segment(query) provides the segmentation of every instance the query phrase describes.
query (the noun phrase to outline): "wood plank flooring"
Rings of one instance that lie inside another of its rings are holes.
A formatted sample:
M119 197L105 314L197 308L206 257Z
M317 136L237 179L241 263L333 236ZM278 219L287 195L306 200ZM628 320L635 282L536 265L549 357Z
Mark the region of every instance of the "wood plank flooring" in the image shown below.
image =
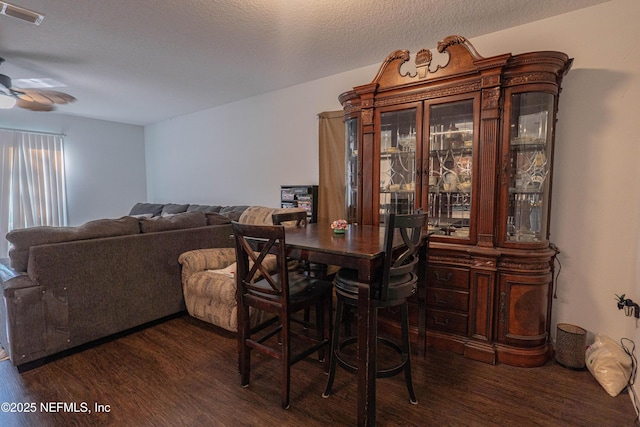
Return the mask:
M331 397L325 399L321 397L327 379L316 359L303 360L292 368L291 406L287 411L280 408L278 365L276 360L253 354L251 384L247 389L239 386L235 337L185 315L84 350L20 374L8 361L0 362L0 402L13 403L13 409L31 409L28 404L35 403L35 412L22 413L0 412L0 426L293 426L356 425L356 377L339 368ZM402 375L377 381L377 422L382 426L634 426L635 412L627 391L614 398L609 396L586 370L578 371L563 368L553 361L540 368L517 368L504 365L493 366L469 360L448 352L430 351L426 358L413 357L413 375L419 405L410 405Z

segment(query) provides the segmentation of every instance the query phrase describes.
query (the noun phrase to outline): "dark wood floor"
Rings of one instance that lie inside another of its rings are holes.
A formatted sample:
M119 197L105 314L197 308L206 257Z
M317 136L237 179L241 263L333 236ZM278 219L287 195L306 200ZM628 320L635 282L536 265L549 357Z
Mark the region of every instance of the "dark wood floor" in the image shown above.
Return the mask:
M37 406L32 414L0 412L0 426L74 426L97 425L136 426L312 426L356 425L356 384L354 375L338 369L333 395L326 399L321 397L326 378L319 363L311 358L294 366L292 373L291 407L288 411L280 408L277 361L257 355L253 357L251 385L247 388L240 387L236 366L236 342L232 336L186 316L171 320L60 359L21 374L8 361L0 362L0 402L14 403L12 410L33 402ZM635 413L629 395L625 392L614 398L609 396L588 372L565 369L552 361L543 367L526 369L500 365L494 366L468 360L451 353L431 351L425 359L414 357L414 382L419 405L410 405L402 376L378 380L377 419L380 426L634 426ZM55 401L68 405L75 403L79 412L87 408L92 413L69 413ZM48 402L50 408L61 412L44 412L40 405ZM95 412L95 404L103 405L104 412Z

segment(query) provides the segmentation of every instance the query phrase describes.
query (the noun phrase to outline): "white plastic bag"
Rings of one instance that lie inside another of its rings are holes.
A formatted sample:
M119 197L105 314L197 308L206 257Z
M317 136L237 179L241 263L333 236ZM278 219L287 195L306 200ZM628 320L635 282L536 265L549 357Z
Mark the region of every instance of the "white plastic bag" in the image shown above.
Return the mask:
M599 383L609 395L615 397L627 386L631 376L632 370L632 360L630 355L626 353L622 346L609 337L604 335L596 334L594 343L586 349L585 356L586 365L588 369Z

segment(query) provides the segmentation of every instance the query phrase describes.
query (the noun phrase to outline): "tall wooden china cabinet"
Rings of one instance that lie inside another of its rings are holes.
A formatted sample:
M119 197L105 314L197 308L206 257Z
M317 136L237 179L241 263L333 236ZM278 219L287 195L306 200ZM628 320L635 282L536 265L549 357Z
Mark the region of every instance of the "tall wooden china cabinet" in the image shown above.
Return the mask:
M344 111L347 147L347 213L349 221L362 224L383 225L386 212L409 213L421 209L428 213L431 235L426 286L415 296L412 311L413 341L457 352L476 360L520 366L540 366L550 359L551 351L549 339L553 264L556 252L548 240L555 124L561 81L573 62L565 53L548 51L483 58L464 37L453 35L438 43L437 56L444 65L434 65L434 56L430 50L419 50L412 65L408 50L398 50L388 56L371 83L356 87L340 96ZM426 313L420 318L417 307L418 297L426 300ZM393 326L392 313L386 320L388 326Z

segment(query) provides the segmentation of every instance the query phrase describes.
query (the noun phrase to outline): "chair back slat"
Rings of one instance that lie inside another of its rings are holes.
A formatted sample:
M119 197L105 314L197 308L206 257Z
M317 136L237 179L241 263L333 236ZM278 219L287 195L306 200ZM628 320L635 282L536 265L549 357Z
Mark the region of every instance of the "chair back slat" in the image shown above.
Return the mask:
M239 298L245 295L268 295L277 299L287 300L289 293L287 267L285 260L286 251L285 246L285 235L284 226L278 225L274 226L242 224L237 222L232 222L236 249L237 265L236 279L238 296ZM267 265L268 257L276 257L275 267ZM261 248L259 252L254 251L255 241L261 242Z
M410 273L417 274L419 259L418 253L424 243L423 230L427 223L427 213L422 213L406 214L400 215L391 213L386 220L385 243L385 258L383 266L380 294L380 299L385 301L388 297L389 283L395 277L402 276ZM394 251L394 239L397 233L401 236L403 243L402 248Z
M280 212L272 214L272 221L274 225L281 225L286 222L292 221L296 221L295 224L296 227L306 227L308 220L306 211L298 210L293 210L290 212Z

